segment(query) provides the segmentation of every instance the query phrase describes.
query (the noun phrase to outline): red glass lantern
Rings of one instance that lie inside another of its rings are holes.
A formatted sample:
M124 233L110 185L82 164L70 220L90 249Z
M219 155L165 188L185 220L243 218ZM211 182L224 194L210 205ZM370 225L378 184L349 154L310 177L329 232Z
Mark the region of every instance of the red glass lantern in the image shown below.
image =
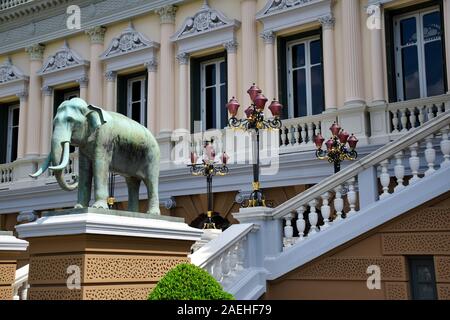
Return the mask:
M349 133L345 131L341 131L338 135L339 141L343 144L345 144L347 141L349 137Z
M198 157L196 153L195 152L191 152L190 156L191 164L194 165L197 163Z
M226 165L229 159L229 156L225 153L227 152L223 152L221 159L223 165Z
M331 127L330 126L331 133L332 131L333 136L337 136L341 129L341 128L335 121Z
M249 106L251 107L249 107L244 111L247 117L247 118L251 118L252 114L253 116L254 111L253 107Z
M320 149L322 146L325 139L323 137L320 133L314 138L314 142L317 148Z
M255 104L257 110L261 112L262 111L263 111L268 100L262 93L258 93L254 100L253 100Z
M235 97L232 97L228 103L227 103L226 107L228 110L228 111L232 117L235 117L237 113L240 106L240 105Z
M269 107L269 109L274 117L279 117L281 115L281 111L283 107L276 99L275 100L274 98Z
M256 86L254 82L253 84L247 91L247 92L254 103L255 97L256 99L257 94L262 92L261 89Z
M330 151L332 148L334 144L334 143L333 139L329 138L331 139L327 140L326 145L328 151Z
M347 141L349 145L352 150L355 149L358 142L358 139L352 134L348 139Z

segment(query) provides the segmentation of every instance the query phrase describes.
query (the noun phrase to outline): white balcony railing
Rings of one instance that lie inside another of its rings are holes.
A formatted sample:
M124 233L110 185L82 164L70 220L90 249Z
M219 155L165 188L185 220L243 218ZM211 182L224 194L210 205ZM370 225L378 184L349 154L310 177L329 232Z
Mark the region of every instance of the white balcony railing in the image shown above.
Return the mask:
M22 4L28 3L35 0L0 0L0 11L12 8Z

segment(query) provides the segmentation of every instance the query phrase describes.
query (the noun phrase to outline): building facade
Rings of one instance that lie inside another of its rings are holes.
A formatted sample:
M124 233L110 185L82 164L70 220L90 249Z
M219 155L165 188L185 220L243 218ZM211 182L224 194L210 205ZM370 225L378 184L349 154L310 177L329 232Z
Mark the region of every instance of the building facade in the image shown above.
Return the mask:
M245 117L244 108L251 103L246 91L253 83L257 83L269 100L278 99L284 106L277 152L279 163L275 174L263 175L261 181L267 197L279 205L332 174L332 167L325 162L316 160L313 139L320 132L327 138L329 126L336 121L359 139L358 150L360 159L450 109L449 81L450 77L450 0L254 0L210 1L190 0L121 1L107 0L46 1L42 0L27 1L1 0L0 11L0 230L13 230L18 218L39 215L41 211L72 207L77 195L60 190L51 172L35 180L27 176L42 164L50 150L53 117L60 102L77 96L94 105L124 114L149 128L157 138L161 149L160 199L163 214L184 217L188 223L194 222L206 209L205 180L191 176L185 163L175 161L176 132L188 132L190 147L200 153L204 140L214 136L216 151L231 150L230 175L214 178L215 210L232 223L236 222L231 213L238 211L239 204L251 191L251 167L248 163L235 161L242 146L227 138L217 139L221 134L225 137L229 114L224 106L234 96L242 104L237 117ZM116 208L126 209L126 182L118 176L115 186ZM66 173L68 181L77 171L77 151L74 147ZM267 296L278 290L279 284L273 284ZM141 189L142 200L147 193Z

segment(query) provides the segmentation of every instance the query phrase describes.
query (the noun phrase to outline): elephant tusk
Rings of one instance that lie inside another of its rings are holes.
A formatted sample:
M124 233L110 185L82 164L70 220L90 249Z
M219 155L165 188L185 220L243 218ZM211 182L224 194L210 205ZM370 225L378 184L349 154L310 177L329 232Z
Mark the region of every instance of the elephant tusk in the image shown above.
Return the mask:
M29 174L29 176L33 178L37 178L45 172L49 167L51 159L51 156L50 153L42 165L39 169L38 171L33 174Z
M57 166L50 166L49 169L54 170L61 170L65 168L68 165L69 161L69 151L70 153L69 143L67 140L63 145L63 157L61 163Z

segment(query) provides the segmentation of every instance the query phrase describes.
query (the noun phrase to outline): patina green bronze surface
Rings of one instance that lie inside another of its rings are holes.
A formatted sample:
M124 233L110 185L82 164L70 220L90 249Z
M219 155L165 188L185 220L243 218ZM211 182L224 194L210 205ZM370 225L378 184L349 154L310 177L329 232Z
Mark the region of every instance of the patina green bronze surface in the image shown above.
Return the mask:
M94 201L92 208L102 208L107 209L108 185L108 179L109 171L124 176L128 187L128 210L136 212L139 208L139 187L142 180L146 184L148 195L148 213L159 215L158 184L159 174L160 152L158 143L149 130L140 124L121 114L104 110L96 106L89 105L83 100L78 97L64 102L58 107L56 115L53 121L53 130L51 146L51 151L41 168L31 176L36 178L48 169L52 169L60 186L65 190L72 191L78 187L78 201L74 208L84 208L89 206L91 196L92 180L94 184ZM63 172L69 161L69 145L79 146L79 177L76 182L70 184L65 181Z

